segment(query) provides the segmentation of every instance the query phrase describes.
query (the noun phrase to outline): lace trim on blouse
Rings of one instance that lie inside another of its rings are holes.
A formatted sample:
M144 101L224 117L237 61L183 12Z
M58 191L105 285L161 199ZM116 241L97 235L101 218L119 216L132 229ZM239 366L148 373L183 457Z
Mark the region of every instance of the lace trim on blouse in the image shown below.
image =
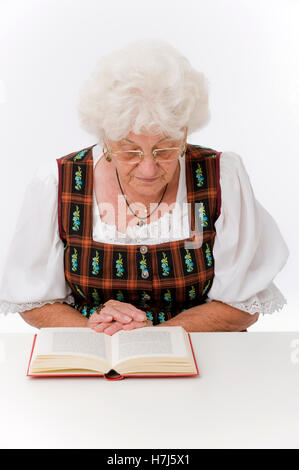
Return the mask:
M247 312L251 314L259 313L264 315L265 314L270 314L276 311L280 311L287 302L287 301L280 291L273 282L272 282L268 288L255 295L251 297L245 301L239 302L231 302L225 301L224 303L233 307ZM213 299L208 298L206 302L211 302Z
M71 306L75 304L73 296L70 294L69 296L64 299L48 300L49 301L38 302L24 303L20 304L5 302L0 302L0 312L5 314L12 313L21 313L28 310L41 307L47 304L53 304L58 302L61 303L67 303Z

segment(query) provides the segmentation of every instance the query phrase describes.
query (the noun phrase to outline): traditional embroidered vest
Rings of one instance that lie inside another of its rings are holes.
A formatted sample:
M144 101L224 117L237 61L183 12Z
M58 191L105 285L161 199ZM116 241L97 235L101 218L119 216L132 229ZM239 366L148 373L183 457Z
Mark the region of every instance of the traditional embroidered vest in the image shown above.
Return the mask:
M186 309L204 303L213 281L214 271L213 247L215 235L215 223L220 213L219 152L188 143L185 158L187 191L187 199L191 206L191 230L196 229L196 207L201 208L199 221L202 227L202 245L198 248L186 247L185 240L169 242L155 245L120 245L96 242L92 239L93 225L93 165L92 146L57 159L59 174L58 217L60 236L64 244L64 262L65 278L72 290L75 300L75 308L88 318L100 303L113 299L130 303L146 312L147 316L155 324L162 323Z

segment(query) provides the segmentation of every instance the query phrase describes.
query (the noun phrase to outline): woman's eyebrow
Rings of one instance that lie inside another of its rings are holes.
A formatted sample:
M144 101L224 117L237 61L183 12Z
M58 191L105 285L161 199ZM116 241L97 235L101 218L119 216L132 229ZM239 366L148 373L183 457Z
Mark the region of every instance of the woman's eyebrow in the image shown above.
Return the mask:
M121 142L126 142L124 141L131 143L136 144L134 145L139 145L139 144L129 139L125 139L127 138L123 139L122 138ZM166 138L163 138L160 140L155 144L153 145L156 145L162 141L165 140L169 140L169 137L164 137Z

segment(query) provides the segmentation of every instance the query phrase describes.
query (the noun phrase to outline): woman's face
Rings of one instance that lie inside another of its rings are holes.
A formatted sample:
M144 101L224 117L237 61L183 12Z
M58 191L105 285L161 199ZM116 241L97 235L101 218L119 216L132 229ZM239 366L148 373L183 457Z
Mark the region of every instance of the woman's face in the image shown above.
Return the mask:
M127 189L128 187L136 193L146 196L157 193L164 189L166 184L171 182L178 167L178 159L165 163L155 162L152 153L152 149L159 148L180 147L184 141L184 139L177 140L161 134L155 135L138 135L131 132L125 138L119 141L106 140L113 151L130 150L142 150L145 156L136 164L132 164L125 162L120 162L115 154L112 160L117 169L122 186Z

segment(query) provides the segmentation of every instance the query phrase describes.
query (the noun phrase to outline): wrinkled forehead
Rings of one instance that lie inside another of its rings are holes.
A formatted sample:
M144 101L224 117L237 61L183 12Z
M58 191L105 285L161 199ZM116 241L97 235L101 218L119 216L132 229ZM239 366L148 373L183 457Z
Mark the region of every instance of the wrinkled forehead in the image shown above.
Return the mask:
M119 143L128 143L142 145L147 143L150 144L155 145L165 142L175 141L175 139L173 139L170 137L161 137L163 138L157 140L156 138L144 138L144 136L139 136L139 137L132 139L134 140L127 138L127 137L120 140Z
M131 130L126 136L116 141L116 140L107 139L106 141L113 145L118 145L122 144L135 145L146 148L147 147L151 147L159 145L167 145L167 146L180 144L184 139L175 138L164 133L156 134L136 134ZM185 130L185 137L186 135L186 128Z

